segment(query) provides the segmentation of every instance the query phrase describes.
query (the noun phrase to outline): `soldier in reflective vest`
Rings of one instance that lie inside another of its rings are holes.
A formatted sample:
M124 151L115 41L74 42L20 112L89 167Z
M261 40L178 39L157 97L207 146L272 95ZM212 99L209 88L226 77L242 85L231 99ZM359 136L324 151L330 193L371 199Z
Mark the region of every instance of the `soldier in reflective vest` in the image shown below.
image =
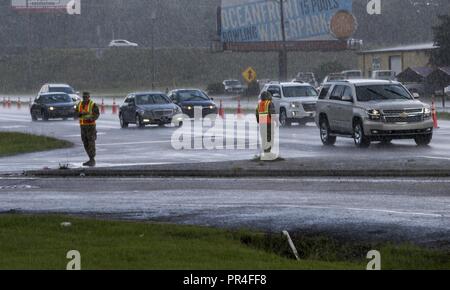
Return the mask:
M76 112L79 119L81 130L81 138L85 148L86 152L89 157L89 161L83 164L83 166L95 167L96 163L95 159L96 155L96 147L95 143L97 138L96 124L96 120L99 118L100 114L98 106L90 99L90 94L87 92L83 92L83 100L78 104Z
M270 153L272 148L272 115L276 115L275 107L272 101L272 95L268 92L263 92L257 107L256 114L257 121L260 126L260 133L262 144L262 148L264 151L264 153Z

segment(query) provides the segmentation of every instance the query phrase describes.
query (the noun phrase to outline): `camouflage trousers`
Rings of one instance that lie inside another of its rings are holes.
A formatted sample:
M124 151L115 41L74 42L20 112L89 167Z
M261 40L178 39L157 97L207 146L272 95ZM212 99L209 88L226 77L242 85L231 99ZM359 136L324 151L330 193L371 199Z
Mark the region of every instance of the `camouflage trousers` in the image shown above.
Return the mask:
M81 126L81 138L84 145L85 150L90 159L94 159L96 155L96 146L97 132L95 124L94 126Z

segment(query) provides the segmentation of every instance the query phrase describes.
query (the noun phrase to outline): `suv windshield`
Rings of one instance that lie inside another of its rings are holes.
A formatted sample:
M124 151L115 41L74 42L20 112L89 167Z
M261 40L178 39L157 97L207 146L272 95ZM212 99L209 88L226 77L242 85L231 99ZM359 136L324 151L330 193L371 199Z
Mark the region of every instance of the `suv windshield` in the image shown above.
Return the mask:
M68 94L73 94L75 93L73 89L70 87L50 87L49 90L49 92L62 92Z
M305 86L298 86L296 87L284 87L283 90L284 97L288 98L303 97L314 97L318 96L317 92L313 87Z
M138 95L135 97L136 101L136 105L144 105L163 104L167 104L171 102L163 95L159 95L149 94L147 95Z
M359 102L381 101L402 100L413 100L413 99L406 89L399 85L371 85L369 86L357 86L356 88L357 98Z
M60 103L71 103L72 101L72 99L67 95L50 95L46 96L41 96L39 99L40 102L45 104Z
M205 95L202 91L196 90L193 90L189 91L182 91L177 93L177 98L180 102L189 101L205 101L209 100L208 96Z

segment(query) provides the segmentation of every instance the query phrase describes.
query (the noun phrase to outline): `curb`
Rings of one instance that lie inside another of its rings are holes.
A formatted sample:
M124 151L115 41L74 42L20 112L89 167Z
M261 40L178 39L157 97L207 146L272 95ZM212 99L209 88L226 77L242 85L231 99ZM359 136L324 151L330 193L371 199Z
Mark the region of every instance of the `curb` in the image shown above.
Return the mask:
M356 170L291 170L287 171L283 170L250 170L238 169L204 170L158 170L114 169L105 170L103 169L76 169L72 170L50 170L28 171L24 173L25 176L34 177L122 177L176 177L231 178L260 177L425 177L450 177L450 170Z

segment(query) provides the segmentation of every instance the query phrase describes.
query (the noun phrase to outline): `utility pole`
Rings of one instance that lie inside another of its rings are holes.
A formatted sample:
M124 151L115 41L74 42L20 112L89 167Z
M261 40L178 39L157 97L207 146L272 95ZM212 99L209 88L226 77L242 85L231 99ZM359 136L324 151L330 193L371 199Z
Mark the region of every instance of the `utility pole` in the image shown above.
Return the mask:
M288 59L287 61L288 55L286 41L285 19L284 6L284 1L286 0L278 0L280 5L281 30L282 42L282 47L280 51L279 52L279 75L280 81L284 81L287 80L288 74Z
M151 42L152 48L151 46L151 51L152 79L152 90L156 89L155 88L156 76L156 72L155 49L155 25L157 17L156 14L156 10L153 10L152 14L151 15L151 27L152 25L151 32Z
M27 68L26 77L27 83L26 85L27 89L31 89L32 87L31 83L32 73L31 52L31 22L30 13L29 0L27 0L26 3L26 17L27 41L26 39L27 45Z

